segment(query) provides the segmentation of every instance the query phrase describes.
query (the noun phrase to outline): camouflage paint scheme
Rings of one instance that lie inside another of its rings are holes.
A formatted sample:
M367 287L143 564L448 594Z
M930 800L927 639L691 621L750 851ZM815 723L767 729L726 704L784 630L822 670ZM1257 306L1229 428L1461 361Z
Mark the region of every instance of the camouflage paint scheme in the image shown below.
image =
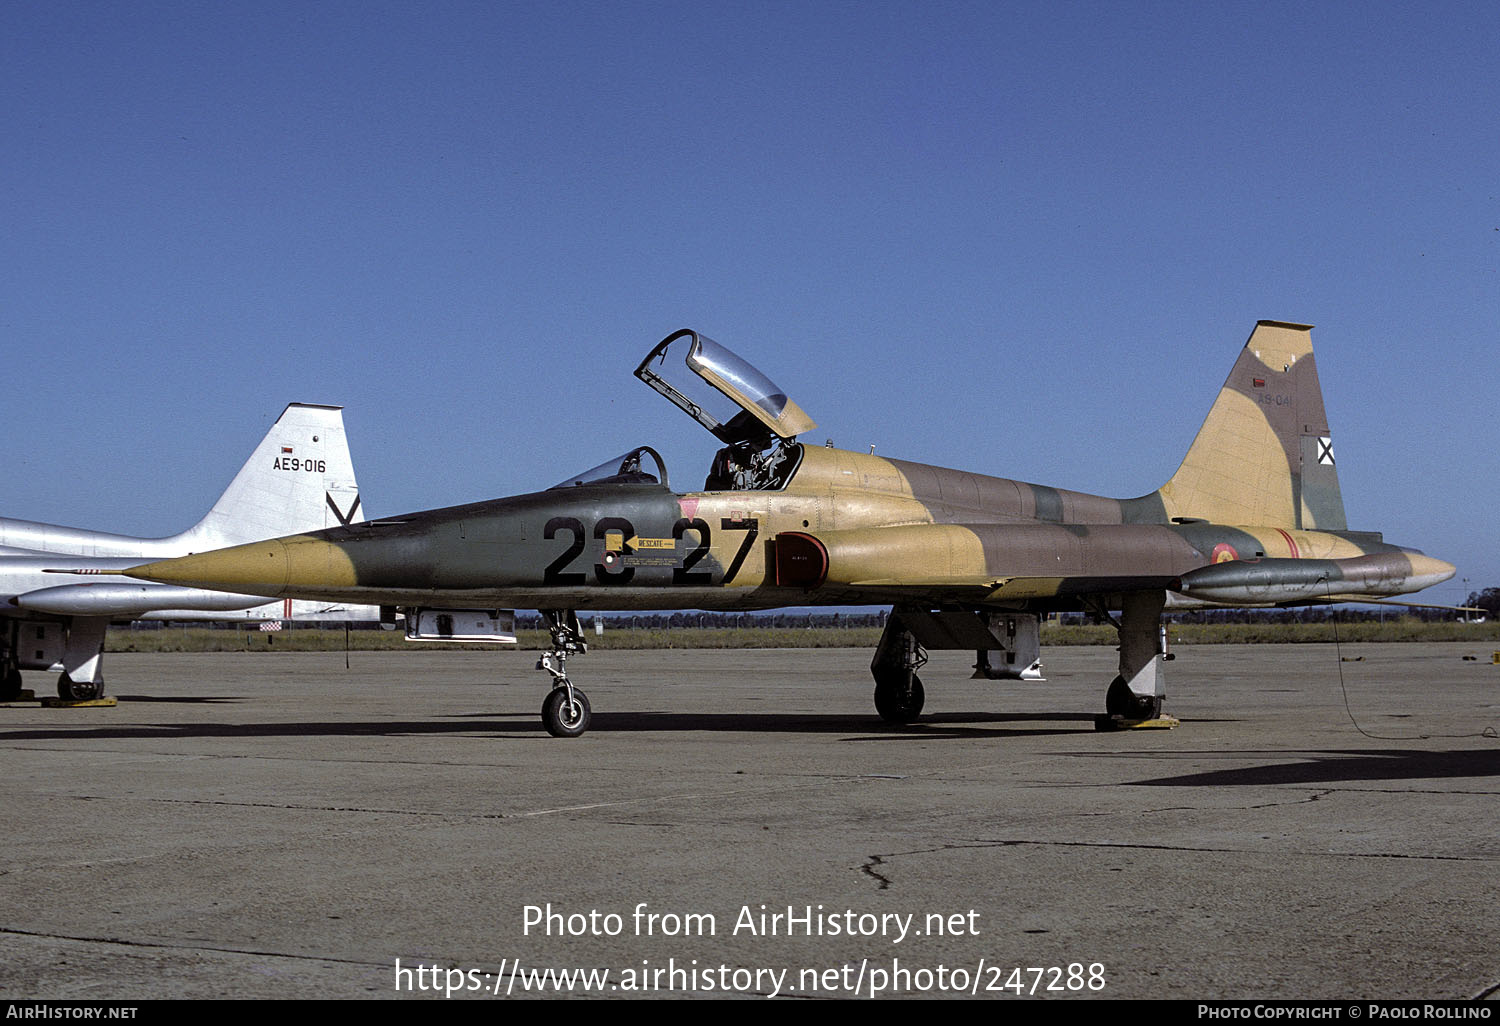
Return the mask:
M755 610L790 605L893 605L895 615L873 669L895 720L909 720L921 647L974 647L984 676L1016 676L1011 670L984 665L984 652L1003 653L1010 668L1031 663L1029 647L1009 644L995 625L1055 610L1121 611L1122 666L1107 703L1112 713L1154 715L1161 708L1158 627L1164 606L1293 604L1372 599L1418 590L1451 577L1452 565L1347 528L1308 325L1259 321L1178 471L1155 493L1122 500L831 448L800 445L748 397L699 372L768 428L754 443L722 449L705 491L673 492L661 467L651 476L629 461L609 480L380 520L155 563L130 572L155 581L268 595L341 600L406 608L664 609ZM769 487L736 489L724 467L776 443L770 434L781 434ZM659 346L636 373L726 439L739 437L642 371L675 340L699 337L680 331ZM781 425L806 431L815 425L782 395Z

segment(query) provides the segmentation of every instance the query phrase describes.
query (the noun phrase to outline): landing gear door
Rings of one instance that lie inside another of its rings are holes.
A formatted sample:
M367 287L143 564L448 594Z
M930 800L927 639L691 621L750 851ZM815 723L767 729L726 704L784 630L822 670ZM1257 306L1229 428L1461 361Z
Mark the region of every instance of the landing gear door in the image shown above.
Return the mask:
M817 425L768 378L727 349L689 328L672 334L658 344L637 369L635 375L673 402L729 445L769 446L773 436L786 442Z
M406 610L406 639L412 641L430 641L516 644L515 625L515 614L513 610L411 608Z

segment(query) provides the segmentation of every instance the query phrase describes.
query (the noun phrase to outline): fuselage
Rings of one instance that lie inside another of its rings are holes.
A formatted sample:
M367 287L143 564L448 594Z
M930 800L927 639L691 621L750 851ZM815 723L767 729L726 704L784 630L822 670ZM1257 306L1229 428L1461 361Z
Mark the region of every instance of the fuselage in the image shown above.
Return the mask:
M269 595L407 606L639 609L686 608L734 610L822 604L883 604L906 600L1037 609L1078 608L1080 595L1147 589L1174 590L1195 571L1225 563L1265 566L1265 574L1219 575L1176 595L1179 602L1236 605L1330 598L1353 592L1374 597L1410 592L1451 576L1453 567L1363 534L1200 522L1168 523L1155 497L1120 500L835 449L795 446L795 464L779 488L673 492L661 484L637 480L590 483L379 520L174 560L148 570L151 580ZM813 569L788 559L792 552L812 552ZM1364 560L1344 576L1345 560Z

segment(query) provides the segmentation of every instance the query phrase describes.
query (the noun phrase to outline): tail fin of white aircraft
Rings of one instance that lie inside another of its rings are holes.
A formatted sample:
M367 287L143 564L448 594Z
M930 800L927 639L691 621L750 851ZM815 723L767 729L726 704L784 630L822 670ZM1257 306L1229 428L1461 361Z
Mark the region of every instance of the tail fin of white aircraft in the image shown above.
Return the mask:
M1345 513L1308 325L1259 320L1176 474L1157 492L1168 518L1197 518L1222 523L1330 530L1346 530Z
M208 514L194 527L169 541L185 550L202 551L364 521L358 489L339 406L289 404Z

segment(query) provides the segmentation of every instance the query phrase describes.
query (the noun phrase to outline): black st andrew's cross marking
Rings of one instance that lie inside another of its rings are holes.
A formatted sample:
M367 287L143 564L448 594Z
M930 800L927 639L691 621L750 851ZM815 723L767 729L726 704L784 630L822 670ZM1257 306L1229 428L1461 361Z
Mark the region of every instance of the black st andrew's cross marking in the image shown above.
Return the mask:
M347 515L340 511L331 493L325 492L326 502L342 526L350 526L352 519L360 507L360 497L357 493Z

